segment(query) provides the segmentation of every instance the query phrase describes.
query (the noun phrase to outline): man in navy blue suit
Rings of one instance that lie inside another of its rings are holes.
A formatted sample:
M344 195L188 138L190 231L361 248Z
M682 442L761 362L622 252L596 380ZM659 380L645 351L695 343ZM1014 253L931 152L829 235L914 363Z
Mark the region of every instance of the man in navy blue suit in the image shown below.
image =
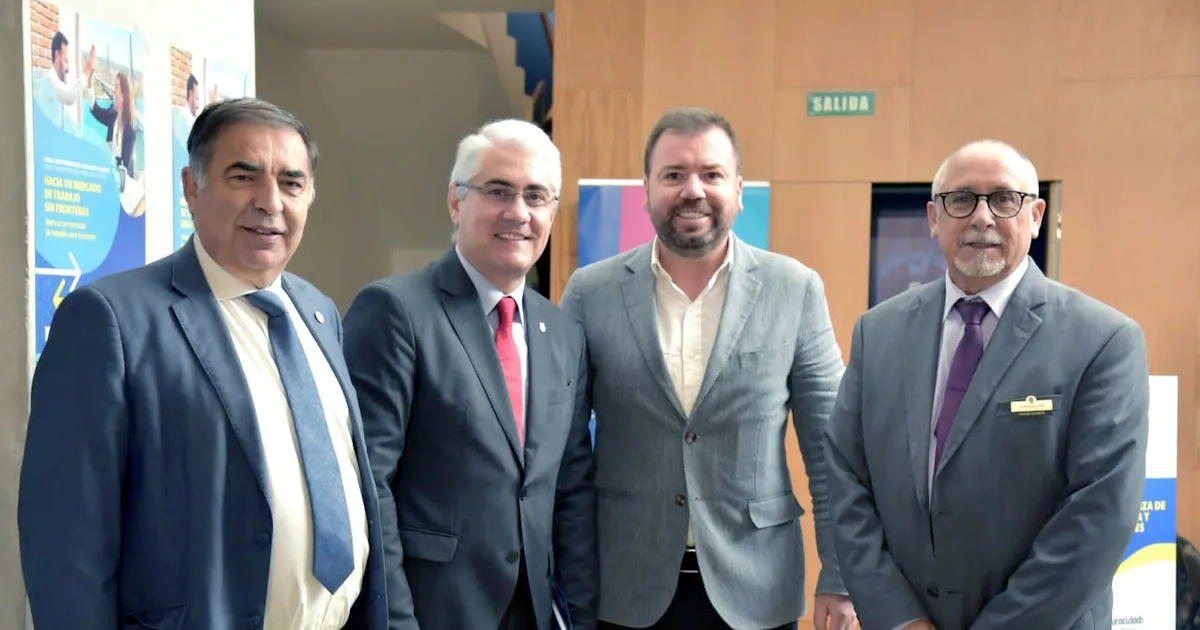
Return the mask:
M211 105L197 118L188 142L190 163L181 173L196 235L181 250L145 267L102 279L73 291L59 306L33 380L31 412L21 478L18 520L25 581L37 630L286 628L382 630L388 626L377 498L371 481L358 406L341 353L342 324L334 303L309 283L283 270L299 245L313 197L318 151L303 124L292 115L259 99L239 99Z

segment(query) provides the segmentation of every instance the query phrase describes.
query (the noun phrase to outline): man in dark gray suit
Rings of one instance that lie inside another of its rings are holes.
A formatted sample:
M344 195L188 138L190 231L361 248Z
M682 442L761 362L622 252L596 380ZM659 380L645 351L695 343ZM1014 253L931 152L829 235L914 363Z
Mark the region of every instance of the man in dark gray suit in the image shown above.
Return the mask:
M713 111L688 108L665 113L650 135L645 152L646 206L658 237L652 243L575 271L561 301L584 325L593 377L601 571L600 615L608 629L624 627L689 630L794 628L806 609L802 509L793 492L784 443L790 411L810 482L822 570L816 589L815 620L819 629L849 630L855 616L840 579L832 549L822 436L844 366L831 324L822 281L816 272L789 258L748 246L729 232L742 206L741 162L736 137L728 121Z
M938 240L948 264L946 277L899 295L871 309L856 322L848 367L826 437L831 472L836 544L843 577L867 630L919 629L972 630L1044 629L1089 630L1111 627L1112 579L1133 534L1144 485L1149 406L1149 375L1145 338L1137 323L1101 302L1046 278L1027 256L1040 227L1046 203L1039 198L1035 166L1007 144L979 140L954 152L937 172L927 212L932 236Z
M304 125L288 112L254 98L212 104L198 117L188 141L189 165L181 174L196 233L178 252L143 267L103 278L71 292L57 310L33 380L29 425L21 476L18 518L22 563L34 622L39 630L337 628L384 630L387 626L384 567L378 512L357 404L341 352L341 322L334 303L311 284L284 269L301 242L314 190L318 151Z
M549 630L552 626L552 592L562 590L576 630L593 630L596 621L597 579L595 506L584 339L577 323L536 292L525 288L525 277L544 250L555 214L562 177L558 150L542 130L525 121L507 120L488 124L461 142L449 185L448 205L456 230L456 246L424 270L375 282L358 294L346 316L346 357L360 399L382 515L392 630Z

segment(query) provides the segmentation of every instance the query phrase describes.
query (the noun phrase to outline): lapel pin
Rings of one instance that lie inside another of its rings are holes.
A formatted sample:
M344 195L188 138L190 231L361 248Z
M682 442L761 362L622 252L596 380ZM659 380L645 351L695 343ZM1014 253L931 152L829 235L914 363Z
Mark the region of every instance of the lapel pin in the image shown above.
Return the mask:
M539 330L544 333L546 330L545 324L543 322L539 322L538 327L539 325Z
M315 318L318 323L322 323L322 325L325 321L325 318L323 314L319 311L315 311Z

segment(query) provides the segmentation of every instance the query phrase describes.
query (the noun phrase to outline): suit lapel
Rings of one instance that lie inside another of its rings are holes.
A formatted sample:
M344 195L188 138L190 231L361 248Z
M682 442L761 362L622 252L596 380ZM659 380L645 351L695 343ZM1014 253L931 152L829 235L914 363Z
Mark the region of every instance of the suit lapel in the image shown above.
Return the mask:
M686 421L687 416L684 412L676 391L670 379L662 352L657 327L658 316L656 310L655 277L650 265L650 249L653 245L653 241L645 246L625 264L633 273L622 281L621 288L631 329L652 377L670 402L680 419Z
M253 471L264 496L269 497L262 448L257 427L257 417L247 382L236 358L236 351L218 304L201 269L193 244L190 240L173 258L173 285L184 297L171 307L188 342L220 399L228 421Z
M466 352L513 452L521 466L525 464L524 451L521 447L505 379L489 324L480 304L479 296L455 252L453 249L439 261L439 283L442 290L441 303L450 323ZM530 366L534 365L530 351ZM533 373L530 369L530 379L532 383Z
M906 329L912 336L911 347L917 350L909 356L910 363L903 376L904 382L905 415L907 419L908 446L918 502L922 509L927 509L930 453L930 444L932 429L933 402L942 329L945 294L944 281L921 290L922 294L909 309Z
M526 408L525 461L527 469L531 465L539 449L542 438L551 427L553 420L547 416L550 388L561 386L560 379L555 377L558 367L554 364L553 337L541 330L539 324L544 322L542 310L544 306L539 299L526 290L524 319L527 349L528 398Z
M1015 291L992 335L968 388L947 440L942 457L937 466L935 474L943 469L947 462L956 452L970 430L978 420L1001 380L1042 322L1034 310L1045 302L1045 277L1031 261L1027 270Z
M749 248L743 246L740 240L730 235L730 246L734 249L724 303L716 337L694 407L698 409L723 369L737 343L745 324L757 301L761 289L762 283L755 273L757 262Z
M348 401L353 401L355 397L344 362L340 344L337 338L330 318L338 315L332 313L323 315L323 322L317 319L317 309L314 302L303 288L292 283L285 273L282 283L283 290L288 294L327 361ZM356 427L359 422L357 405L349 404L352 422Z

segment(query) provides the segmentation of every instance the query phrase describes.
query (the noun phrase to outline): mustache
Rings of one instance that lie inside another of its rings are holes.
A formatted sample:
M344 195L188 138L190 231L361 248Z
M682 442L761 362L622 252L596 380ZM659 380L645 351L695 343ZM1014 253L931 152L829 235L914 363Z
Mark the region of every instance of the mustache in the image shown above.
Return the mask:
M700 211L709 215L713 214L714 209L706 200L700 199L695 199L691 200L686 200L675 204L670 207L670 215L676 215L682 212L687 212Z
M962 236L959 241L960 245L984 244L989 245L1004 245L1004 240L997 232L973 231L969 231Z

